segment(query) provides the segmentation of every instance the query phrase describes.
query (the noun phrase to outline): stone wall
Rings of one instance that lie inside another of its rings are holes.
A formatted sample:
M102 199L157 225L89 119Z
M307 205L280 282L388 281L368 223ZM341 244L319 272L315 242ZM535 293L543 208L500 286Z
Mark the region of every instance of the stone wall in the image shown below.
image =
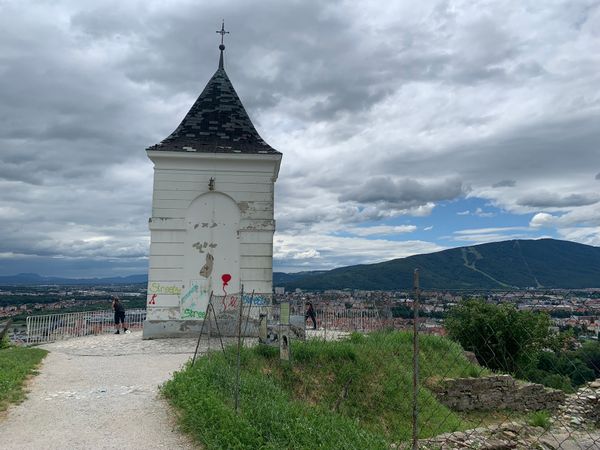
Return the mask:
M489 411L507 409L517 411L553 410L564 401L565 396L563 392L547 388L542 385L518 381L508 375L497 375L481 378L469 378L447 379L441 381L431 388L440 402L455 411Z
M593 428L597 429L600 428L600 379L598 379L581 387L576 393L569 395L564 403L559 409L556 420L559 423L567 425L572 428L585 430Z

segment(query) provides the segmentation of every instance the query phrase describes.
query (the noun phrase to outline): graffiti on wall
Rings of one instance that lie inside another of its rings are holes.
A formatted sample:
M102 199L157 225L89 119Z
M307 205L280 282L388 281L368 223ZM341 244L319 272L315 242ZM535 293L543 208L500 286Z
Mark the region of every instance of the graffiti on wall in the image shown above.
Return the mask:
M190 283L188 288L182 292L180 299L180 310L182 319L201 319L205 317L208 302L209 290L209 281L205 279L203 280L192 280Z
M237 295L231 295L227 296L228 295L221 297L222 311L225 312L231 310L237 309L238 303L238 299Z
M227 293L225 287L227 287L230 280L231 280L232 276L229 274L224 274L221 276L222 284L222 289L226 297Z
M181 287L170 282L150 282L148 286L147 301L147 305L155 307L175 306L180 295L181 291Z
M242 298L243 300L244 307L255 306L266 306L270 304L270 300L268 296L258 295L244 294ZM234 294L232 295L226 295L221 297L220 300L222 311L225 312L237 309L239 306L239 294Z
M204 319L206 315L206 311L197 311L192 309L186 308L185 310L184 308L182 315L182 319Z
M243 301L245 305L261 306L265 306L269 304L269 298L264 296L260 294L248 295L250 294L244 294L243 297Z
M148 287L148 294L156 294L161 295L159 294L172 295L181 295L181 287L176 285L170 284L165 284L158 282L151 282Z

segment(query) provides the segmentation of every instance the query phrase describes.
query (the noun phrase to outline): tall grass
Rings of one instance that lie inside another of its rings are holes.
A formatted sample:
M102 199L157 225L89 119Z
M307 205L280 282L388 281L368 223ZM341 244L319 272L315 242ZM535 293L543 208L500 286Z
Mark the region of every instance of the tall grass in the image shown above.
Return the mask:
M313 341L292 343L293 363L280 363L277 349L261 346L242 350L241 404L239 416L234 410L234 350L229 348L226 354L215 354L199 359L194 367L188 366L165 384L163 392L181 411L182 426L208 448L264 449L327 449L346 448L368 449L389 448L389 443L408 440L411 434L412 394L412 334L399 332L382 332L364 336L356 334L346 341L336 342ZM421 378L463 376L474 373L475 367L464 358L460 347L446 339L424 335L421 340ZM438 402L428 389L422 387L418 392L420 437L426 437L443 432L466 428L470 425Z

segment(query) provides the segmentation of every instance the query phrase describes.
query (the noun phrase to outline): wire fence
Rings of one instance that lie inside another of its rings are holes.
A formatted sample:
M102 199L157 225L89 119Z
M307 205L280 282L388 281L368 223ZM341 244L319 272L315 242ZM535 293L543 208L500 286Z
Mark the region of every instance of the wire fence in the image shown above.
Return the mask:
M265 313L270 321L269 330L280 335L271 343L272 349L257 352L267 358L260 363L248 363L249 356L239 347L220 348L227 363L219 369L219 379L239 416L253 422L252 417L282 408L255 386L282 375L281 384L292 386L291 396L351 421L362 431L355 433L347 428L303 429L313 439L311 446L290 431L294 426L305 427L298 416L298 425L285 424L285 438L297 441L279 441L280 448L326 448L339 449L382 448L411 449L600 449L600 344L598 340L598 326L600 322L600 291L515 290L479 291L422 291L415 279L415 289L405 292L383 293L301 293L278 296L272 306L254 305L247 301L229 311L231 320L239 321L243 331L253 316L258 330L258 316ZM305 330L306 342L296 342L289 361L280 362L289 369L275 369L271 364L285 330L281 323L283 315L280 303L289 304L289 316L300 321ZM308 298L312 302L316 315L316 330L306 311ZM259 371L261 382L252 377L253 364L266 364ZM327 341L344 338L339 349ZM267 434L272 436L279 425L273 422ZM200 356L200 366L215 364ZM322 418L323 424L334 419ZM370 442L364 436L375 436Z
M598 341L598 290L579 291L557 290L504 290L479 292L441 291L420 292L417 282L414 292L400 301L388 303L387 308L395 328L405 330L411 321L414 327L413 343L425 343L424 348L413 353L416 357L411 373L418 376L413 385L416 400L413 415L412 440L399 447L417 449L501 448L538 449L600 449L600 361L600 345ZM453 348L440 352L432 352L430 346L441 342L452 344Z
M415 278L415 289L403 292L375 293L358 292L293 294L276 297L272 304L253 294L213 298L200 335L192 369L204 373L203 389L213 389L247 423L269 423L269 430L262 433L275 440L277 426L285 428L282 439L268 448L324 448L341 449L384 448L409 449L600 449L600 290L489 290L485 291L421 290ZM29 317L27 325L30 343L113 331L112 311ZM288 396L317 407L318 418L308 423L284 409L282 397L273 393L272 381L279 379L282 386L292 386ZM264 322L269 345L259 345L254 354L260 361L251 362L247 347L259 335ZM295 325L305 332L293 336L289 361L278 361L283 353L284 339ZM141 327L145 314L142 309L137 319L129 310L127 320L131 328ZM316 329L307 313L307 299L314 305ZM303 438L291 432L298 426L309 437ZM210 429L212 422L206 417L201 429ZM206 448L227 448L227 444L208 444ZM207 430L203 443L212 442ZM339 346L330 340L343 338ZM263 415L275 418L270 423Z
M50 342L70 338L91 335L95 335L107 333L115 331L114 318L114 312L111 310L93 311L43 315L36 315L27 317L26 325L27 327L27 344ZM126 311L125 322L125 326L132 330L140 330L146 317L146 309L133 309Z
M381 318L378 310L371 309L357 310L348 309L340 310L325 307L316 310L316 320L317 328L321 328L325 331L330 330L348 332L369 332L382 329L386 326L385 321Z

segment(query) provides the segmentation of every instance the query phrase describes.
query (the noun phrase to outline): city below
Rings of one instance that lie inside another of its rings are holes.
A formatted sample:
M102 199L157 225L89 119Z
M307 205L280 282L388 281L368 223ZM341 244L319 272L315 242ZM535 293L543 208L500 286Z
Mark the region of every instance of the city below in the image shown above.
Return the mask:
M570 290L561 289L541 290L530 289L522 290L461 291L423 290L419 295L418 321L420 329L430 334L445 335L444 318L449 310L463 299L470 298L484 299L490 303L512 303L520 310L542 311L550 315L555 331L571 329L579 339L598 339L600 328L600 288ZM114 295L120 296L127 309L146 308L146 284L120 285L69 286L63 285L33 286L0 286L0 322L12 321L9 333L11 339L18 342L26 338L26 318L31 315L58 314L73 312L101 310L111 311L110 299ZM383 291L353 290L327 290L318 292L297 289L287 292L282 288L275 288L274 303L289 302L295 311L301 311L308 301L312 302L318 314L341 315L347 312L371 311L390 328L405 329L413 326L415 292L405 290Z

